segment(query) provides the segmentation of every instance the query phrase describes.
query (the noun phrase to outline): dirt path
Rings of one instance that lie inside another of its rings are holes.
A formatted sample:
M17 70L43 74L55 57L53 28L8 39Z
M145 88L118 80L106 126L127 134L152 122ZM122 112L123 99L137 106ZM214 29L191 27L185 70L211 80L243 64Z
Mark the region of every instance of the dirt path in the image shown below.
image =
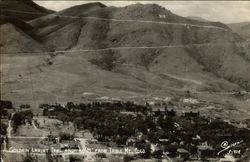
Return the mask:
M34 118L32 121L32 125L35 130L39 130L38 129L34 121Z
M226 29L221 27L209 25L198 25L194 24L180 23L176 23L164 21L160 21L144 20L127 19L123 19L105 18L97 17L85 16L87 17L79 16L73 16L61 15L55 14L51 14L48 16L62 17L66 18L79 19L88 19L99 20L106 21L123 22L131 22L146 23L167 25L171 25L184 26L188 28L192 27L205 28L219 29L220 30L229 31L229 29ZM37 15L44 15L44 13L34 12L29 12L16 10L8 9L3 9L1 10L17 13L23 13Z
M165 75L172 78L183 81L189 82L195 84L201 85L204 84L200 81L188 78L180 77L182 76L177 76L172 74L168 74L164 73L164 75Z
M8 122L7 135L7 137L11 137L12 126L11 123L12 119L14 115L14 113L12 113L10 118Z
M85 155L86 155L86 161L89 161L94 160L93 157L95 154L95 153L88 151L86 146L87 144L87 139L83 138L77 138L75 139L80 141L81 153Z

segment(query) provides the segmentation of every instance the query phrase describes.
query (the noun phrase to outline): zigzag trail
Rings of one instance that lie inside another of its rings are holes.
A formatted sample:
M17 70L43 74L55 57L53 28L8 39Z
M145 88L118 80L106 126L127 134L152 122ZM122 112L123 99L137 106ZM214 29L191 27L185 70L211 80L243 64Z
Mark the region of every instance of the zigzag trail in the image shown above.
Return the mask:
M190 24L182 23L175 23L162 21L158 21L142 20L124 19L112 19L96 17L86 16L87 17L75 16L66 16L54 14L50 14L50 16L61 17L67 18L80 19L87 19L100 20L107 21L124 22L131 22L146 23L150 23L166 25L173 25L184 26L189 28L190 27L206 28L221 29L219 30L229 31L229 30L224 28L215 26L201 25ZM45 16L46 14L38 12L28 12L15 10L7 9L2 9L2 11L6 11L18 13L34 14L37 15L43 15Z
M241 43L231 42L229 43L207 43L195 44L179 45L175 45L157 46L141 46L133 47L135 46L121 47L112 47L97 49L88 49L70 50L58 50L54 51L36 52L25 52L7 53L0 53L1 54L42 54L66 52L69 53L86 52L98 52L112 50L121 50L138 49L156 49L173 48L177 48L194 47L212 46L222 46L234 44L237 45L241 45Z
M207 43L197 44L177 45L156 46L150 46L128 47L111 47L99 49L89 49L69 50L60 50L56 51L36 52L27 52L7 53L0 53L0 54L4 55L5 54L40 54L59 53L63 53L65 52L73 54L79 52L98 52L110 50L119 50L140 49L154 49L175 48L180 48L193 47L214 46L223 46L233 44L237 45L241 45L241 43L237 42L230 42L228 43ZM54 14L50 14L50 16L60 17L76 19L88 19L104 21L125 22L145 23L149 23L167 25L174 25L183 26L188 28L193 27L204 28L215 29L219 29L225 31L231 31L229 30L221 27L213 26L206 26L190 24L180 23L175 23L160 21L139 20L131 20L133 19L127 20L115 19L111 19L96 17L90 17L70 16L66 16ZM18 13L24 13L29 14L42 15L46 16L46 14L39 12L27 12L23 11L6 9L2 9L2 11L6 11ZM234 92L223 92L219 94L237 94ZM250 92L247 92L247 94L250 94ZM197 93L202 93L200 92L194 92Z

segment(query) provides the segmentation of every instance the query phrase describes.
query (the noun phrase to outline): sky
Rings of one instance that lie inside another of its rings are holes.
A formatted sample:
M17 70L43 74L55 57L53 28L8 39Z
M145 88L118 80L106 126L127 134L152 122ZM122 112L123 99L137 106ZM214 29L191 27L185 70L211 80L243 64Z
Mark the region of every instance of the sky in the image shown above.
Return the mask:
M153 3L158 4L172 11L172 12L181 16L196 16L212 21L219 21L225 23L235 23L247 21L250 21L250 1L154 1L102 1L100 2L108 6L112 6L121 7L137 3L148 4L148 3L152 4ZM34 1L38 4L47 8L57 11L62 10L69 7L86 3L94 2L96 1L74 1L70 0L66 1L54 1L45 0L41 1Z

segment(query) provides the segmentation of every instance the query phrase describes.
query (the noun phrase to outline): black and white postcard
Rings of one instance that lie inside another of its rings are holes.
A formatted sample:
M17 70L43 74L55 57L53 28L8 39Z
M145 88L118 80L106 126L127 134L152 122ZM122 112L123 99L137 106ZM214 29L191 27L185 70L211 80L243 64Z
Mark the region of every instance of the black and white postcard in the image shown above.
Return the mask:
M1 85L0 111L1 121L0 126L1 162L250 162L250 1L92 1L70 0L66 1L54 0L0 0L0 62Z

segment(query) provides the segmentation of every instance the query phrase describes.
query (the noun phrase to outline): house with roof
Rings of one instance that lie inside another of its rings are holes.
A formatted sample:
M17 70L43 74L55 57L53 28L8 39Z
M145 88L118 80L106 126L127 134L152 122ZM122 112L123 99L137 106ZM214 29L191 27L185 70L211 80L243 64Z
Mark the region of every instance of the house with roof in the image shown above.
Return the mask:
M169 140L164 138L160 138L159 140L159 144L164 145L168 144L169 142Z
M184 115L186 117L193 117L194 118L199 116L200 114L200 112L199 111L195 112L197 111L192 111L188 112L185 112Z
M200 159L209 158L213 157L214 155L214 149L210 146L206 144L208 143L204 143L204 144L197 146L197 150L198 156Z
M176 113L173 109L169 110L167 108L165 109L165 113L168 117L172 117L176 116Z
M189 153L186 149L182 148L178 148L177 150L177 154L178 158L182 158L185 159L189 158Z
M126 145L129 146L135 146L135 145L137 142L138 141L136 137L131 137L126 141Z

